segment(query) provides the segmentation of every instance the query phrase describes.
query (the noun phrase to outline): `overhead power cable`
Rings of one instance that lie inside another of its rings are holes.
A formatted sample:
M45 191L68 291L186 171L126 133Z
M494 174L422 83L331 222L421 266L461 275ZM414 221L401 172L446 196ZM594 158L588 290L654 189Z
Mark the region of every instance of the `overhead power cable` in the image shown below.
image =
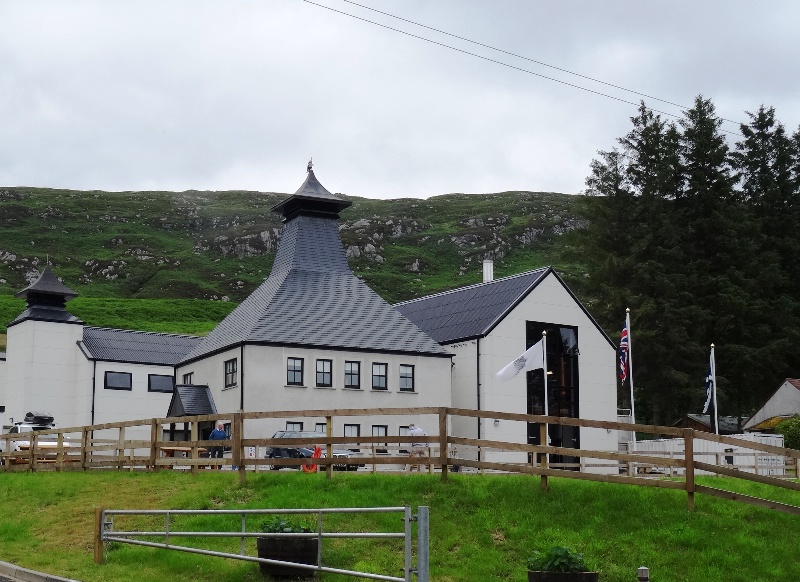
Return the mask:
M636 106L640 104L629 100L542 74L528 69L507 63L425 37L421 36L371 20L309 0L302 0L303 2L389 30L448 49L521 72L535 76L590 93L627 104ZM651 111L673 118L678 119L680 115L649 107ZM719 128L722 132L742 137L739 133ZM405 19L388 14L382 13L401 20ZM433 30L438 30L424 25L418 25ZM668 104L672 104L668 101L657 99ZM475 44L492 48L485 45L475 42ZM451 37L462 38L455 35L450 34ZM507 52L500 49L493 49L502 52ZM531 59L526 59L533 62L538 62ZM353 4L360 6L354 2L349 2ZM645 97L642 93L636 93ZM677 107L683 107L674 103ZM727 120L733 123L739 122ZM413 21L406 21L415 24ZM517 56L511 53L506 54ZM581 76L576 73L570 73ZM615 86L610 84L606 85Z
M509 51L476 41L402 17L367 6L351 0L341 0L347 3L393 18L442 34L485 48L518 58L571 75L627 92L683 109L688 110L690 107L621 86L553 65ZM719 117L721 120L739 125L740 122Z

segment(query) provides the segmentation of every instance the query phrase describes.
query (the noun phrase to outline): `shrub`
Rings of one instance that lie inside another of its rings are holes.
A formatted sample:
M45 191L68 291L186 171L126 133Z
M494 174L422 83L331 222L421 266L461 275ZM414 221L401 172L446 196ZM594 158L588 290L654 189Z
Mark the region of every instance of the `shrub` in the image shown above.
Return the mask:
M546 552L534 551L528 559L528 570L534 571L555 572L585 572L590 570L584 561L583 555L565 547L555 546Z
M800 449L800 416L794 416L778 424L775 429L777 433L784 435L784 447L795 449Z
M309 533L314 531L306 522L293 521L283 517L276 516L260 524L260 528L262 533Z

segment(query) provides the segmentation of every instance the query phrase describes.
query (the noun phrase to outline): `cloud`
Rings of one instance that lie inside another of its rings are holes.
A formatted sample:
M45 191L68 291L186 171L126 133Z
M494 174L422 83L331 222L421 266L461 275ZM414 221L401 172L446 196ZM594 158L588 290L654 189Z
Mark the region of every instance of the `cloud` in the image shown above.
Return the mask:
M320 179L330 190L371 197L424 197L449 192L488 192L514 189L580 192L592 157L626 132L634 107L530 74L456 52L296 0L148 1L129 3L6 0L0 6L0 20L5 23L0 54L0 184L112 190L161 189L245 189L290 192L300 185L309 156L315 159ZM575 1L464 3L453 0L365 0L361 3L560 67L686 105L700 92L714 100L721 117L745 121L744 111L771 104L791 131L800 123L798 92L791 76L800 55L796 35L800 22L800 5L790 1L771 3L769 11L750 2L599 3ZM637 102L641 97L391 19L340 0L318 2L537 73ZM649 100L650 106L680 115L679 107Z

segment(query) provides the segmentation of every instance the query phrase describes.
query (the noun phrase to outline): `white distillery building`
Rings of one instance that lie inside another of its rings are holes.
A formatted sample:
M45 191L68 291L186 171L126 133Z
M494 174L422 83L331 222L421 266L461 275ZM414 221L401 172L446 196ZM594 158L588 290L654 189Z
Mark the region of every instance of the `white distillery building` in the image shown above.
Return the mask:
M170 403L174 385L174 365L200 342L200 338L185 335L154 333L86 326L82 321L67 311L66 302L78 295L59 281L48 265L33 283L16 295L26 299L27 308L7 326L7 349L4 359L0 359L0 407L4 428L8 429L31 411L45 411L53 415L59 427L69 427L164 416Z
M545 387L543 369L519 374L506 383L498 379L496 373L540 340L546 331L547 387L548 411L551 416L572 417L617 422L615 362L616 347L552 268L544 268L492 281L492 266L485 263L484 283L474 285L405 302L395 307L454 354L452 397L453 407L525 414L544 414ZM539 445L540 431L538 424L461 417L453 421L453 430L460 436ZM549 439L552 446L610 451L617 451L617 434L604 429L549 425ZM483 457L492 462L525 462L526 453L489 453ZM580 459L570 456L552 456L551 463L580 463ZM604 460L588 460L589 464L608 465ZM589 469L605 473L613 468L599 468Z
M327 192L310 169L301 188L272 209L284 216L284 228L270 276L205 338L89 327L67 311L66 302L76 295L46 267L39 279L18 294L27 300L27 309L9 325L6 359L0 355L0 412L6 427L30 411L44 410L53 414L61 427L216 411L222 419L237 411L298 411L298 417L247 422L249 438L271 436L276 430L319 430L325 418L306 418L300 411L314 409L452 407L518 413L543 414L544 388L542 371L527 372L504 384L494 374L547 333L548 393L550 415L616 421L615 347L553 269L543 268L390 306L350 271L339 235L339 213L352 204ZM517 422L456 418L450 428L458 436L538 444L538 426ZM392 415L336 419L335 436L402 436L410 423L423 420ZM550 426L550 443L566 447L617 450L616 435L604 430ZM500 453L485 460L525 462L525 453ZM436 433L437 426L424 426L429 433ZM572 462L569 456L552 462Z
M288 410L441 407L451 405L451 353L375 293L350 270L339 234L339 213L352 204L333 195L321 185L309 167L307 178L297 192L272 208L284 217L283 230L270 276L177 365L176 376L181 384L208 384L220 416L240 410L255 411ZM413 418L392 415L372 417L337 418L333 430L336 436L402 436ZM272 419L246 423L262 435L270 436L277 430L320 430L326 419L299 416L295 419Z

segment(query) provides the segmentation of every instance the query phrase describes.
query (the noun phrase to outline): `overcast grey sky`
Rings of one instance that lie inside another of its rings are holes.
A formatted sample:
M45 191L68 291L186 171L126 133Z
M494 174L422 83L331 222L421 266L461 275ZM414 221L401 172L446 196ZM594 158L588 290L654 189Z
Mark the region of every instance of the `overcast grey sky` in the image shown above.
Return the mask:
M628 130L635 107L415 39L299 0L238 0L72 1L1 0L0 11L0 185L112 190L251 190L293 192L303 180L306 162L313 155L317 176L330 191L374 198L423 197L447 193L524 190L582 192L591 159ZM800 123L800 2L595 0L358 0L362 4L533 59L686 106L700 93L713 100L721 117L741 121L761 104L775 107L779 118L793 133ZM641 97L432 32L340 0L314 0L320 4L551 77L637 102ZM680 115L681 108L647 99L649 106Z

